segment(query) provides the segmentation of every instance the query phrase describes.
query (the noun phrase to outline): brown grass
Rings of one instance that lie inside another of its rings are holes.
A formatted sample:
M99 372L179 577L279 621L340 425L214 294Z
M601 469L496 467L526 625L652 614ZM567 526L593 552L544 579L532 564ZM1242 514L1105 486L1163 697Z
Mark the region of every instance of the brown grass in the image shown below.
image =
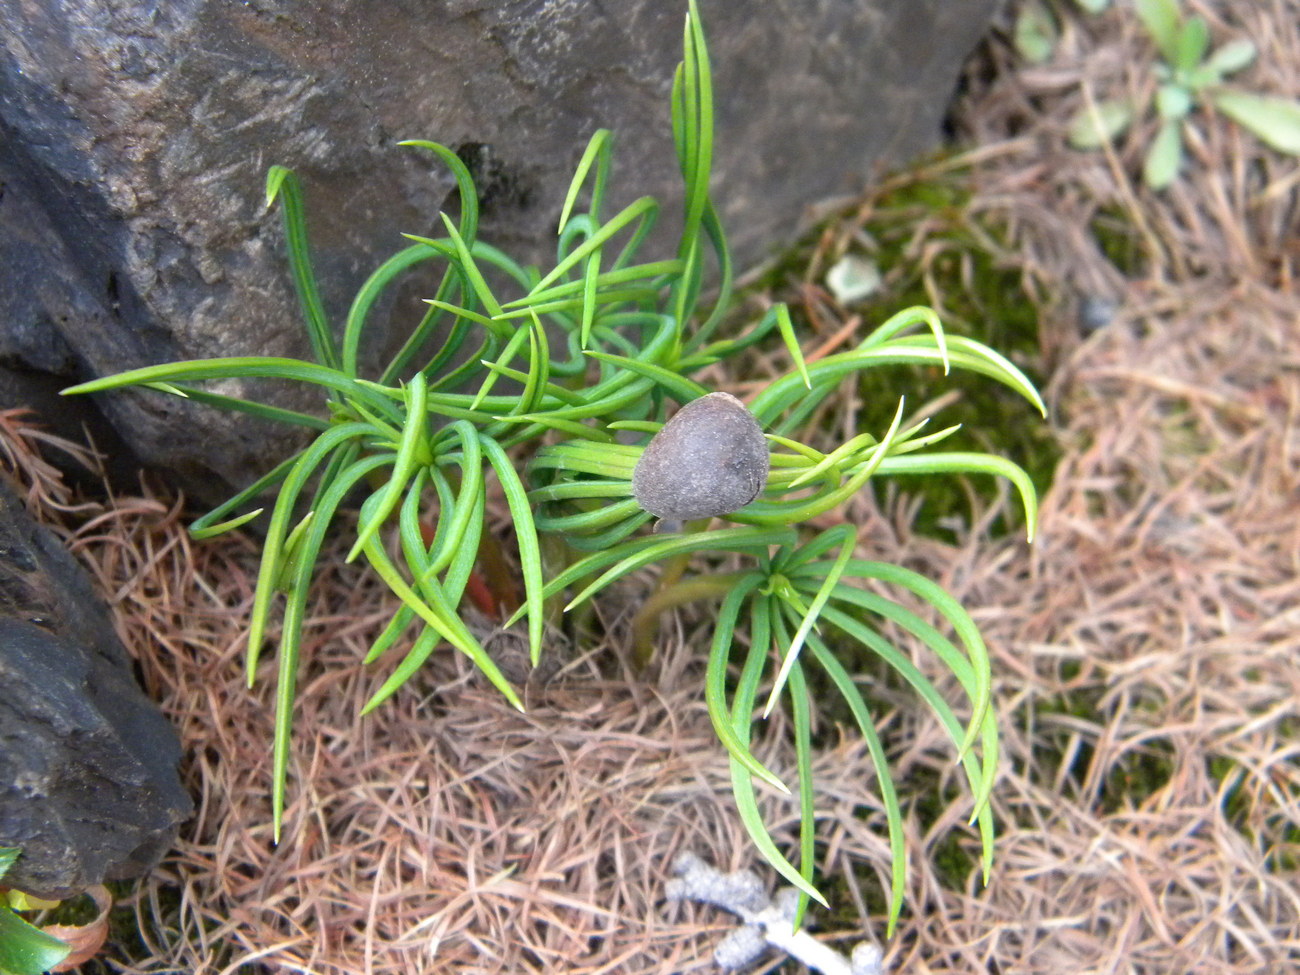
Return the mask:
M699 696L692 640L676 638L651 679L604 676L592 659L612 654L596 646L548 682L526 687L527 715L520 715L451 655L440 656L413 687L364 720L357 714L379 678L355 665L390 606L381 585L333 560L307 639L296 723L293 798L280 847L270 841L267 753L271 730L270 661L251 694L244 686L242 656L255 556L251 543L236 539L190 545L174 507L145 497L121 500L86 523L74 547L90 559L118 611L123 637L131 647L146 647L150 690L166 702L190 749L189 779L201 805L178 852L164 863L138 897L143 929L174 929L135 970L233 971L256 960L277 970L331 972L655 972L708 970L712 938L726 923L660 904L667 863L680 848L700 849L732 868L745 862L747 844L731 810L729 777ZM819 761L829 814L852 824L852 809L873 804L859 743L849 741ZM839 839L843 849L878 861L883 844L861 826ZM181 891L179 918L157 898L169 885ZM607 620L610 631L624 632L626 620Z
M914 535L915 497L892 493L846 507L875 557L901 560L940 580L975 612L992 647L1006 756L994 801L1001 831L992 885L978 885L963 797L940 729L906 698L885 696L882 719L905 796L912 849L908 910L888 953L891 971L921 973L1259 973L1291 970L1300 954L1300 452L1300 297L1296 296L1300 170L1224 120L1199 115L1185 176L1164 196L1147 193L1135 178L1150 130L1136 129L1111 154L1077 154L1064 145L1064 127L1082 101L1149 87L1147 42L1120 11L1068 25L1052 62L1023 70L995 43L975 69L957 120L977 144L975 209L1010 225L1016 256L1045 293L1044 358L1057 364L1048 391L1063 457L1044 502L1038 542L986 538L980 516L955 546ZM176 849L133 900L152 943L122 971L232 972L257 962L276 972L677 973L711 970L710 946L731 921L710 910L666 906L660 898L673 854L688 848L727 869L756 863L731 804L725 764L703 711L699 674L708 618L689 614L667 625L654 669L644 677L627 672L622 651L636 592L604 605L607 638L526 687L527 715L517 714L448 652L395 699L362 721L356 714L384 671L356 665L391 605L375 581L340 565L328 572L306 637L285 841L273 847L269 829L270 659L251 693L240 672L256 545L239 538L192 544L182 530L179 503L145 491L100 510L49 515L77 525L75 547L98 576L150 687L181 729L199 811ZM878 936L887 851L861 743L847 733L817 759L822 865L844 937ZM1300 10L1288 0L1246 3L1194 3L1222 36L1251 35L1263 51L1243 85L1300 98ZM1108 264L1088 227L1109 212L1136 229L1138 270L1126 276ZM1084 295L1113 297L1119 310L1110 326L1081 338L1074 316ZM814 304L826 319L810 349L847 342L852 319L821 297ZM778 720L762 753L779 771L791 763ZM795 810L769 795L765 812L789 836ZM43 475L11 463L26 486Z

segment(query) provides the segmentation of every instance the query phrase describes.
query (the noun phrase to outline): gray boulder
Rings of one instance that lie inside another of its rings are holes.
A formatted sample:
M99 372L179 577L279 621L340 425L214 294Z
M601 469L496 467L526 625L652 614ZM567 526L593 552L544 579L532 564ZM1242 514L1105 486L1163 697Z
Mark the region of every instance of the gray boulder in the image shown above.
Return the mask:
M306 186L310 234L327 304L340 319L353 292L379 259L403 244L399 232L439 233L438 210L454 205L452 180L428 153L393 146L401 138L428 138L457 148L482 181L485 238L528 260L544 261L570 174L590 134L602 125L617 132L615 203L651 193L666 204L660 243L668 241L680 196L667 112L672 72L680 56L684 2L659 0L326 0L322 2L185 0L162 4L139 0L0 0L0 259L15 287L0 289L0 366L73 381L167 360L237 354L304 355L306 346L285 263L279 215L262 207L265 170L274 162L298 169ZM712 49L718 99L715 194L742 266L789 238L810 204L854 189L882 165L903 161L934 144L962 61L981 35L998 0L896 0L744 2L704 0L701 10ZM282 432L254 419L212 415L161 395L117 392L99 403L139 457L207 498L260 471L289 444ZM429 285L416 280L379 328L371 355L395 344ZM315 408L320 397L273 388L279 403Z
M9 489L0 482L0 846L20 847L22 854L6 876L4 883L29 892L62 898L109 879L125 879L145 874L175 841L178 825L191 814L192 804L177 775L181 751L176 732L137 686L132 666L86 576L52 533L32 521Z

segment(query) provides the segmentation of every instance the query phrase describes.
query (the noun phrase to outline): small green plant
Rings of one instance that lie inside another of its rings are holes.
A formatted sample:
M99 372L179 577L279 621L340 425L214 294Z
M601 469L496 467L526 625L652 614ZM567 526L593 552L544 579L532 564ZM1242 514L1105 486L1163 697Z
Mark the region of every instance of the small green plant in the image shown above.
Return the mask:
M407 143L438 155L459 182L460 219L443 216L444 237L419 237L379 266L357 294L337 340L319 298L308 251L299 184L287 169L270 170L267 198L283 204L290 258L316 362L256 356L150 366L66 389L83 394L135 385L307 428L315 440L192 526L196 537L232 530L258 516L257 498L275 488L250 623L247 674L253 682L278 596L282 595L272 776L275 837L284 812L295 686L308 593L324 540L350 493L366 489L349 558L364 557L400 604L366 656L366 663L405 649L364 709L371 710L392 694L444 643L465 654L516 708L520 699L459 614L484 530L488 482L499 483L513 522L524 597L515 621L525 621L534 664L542 652L544 625L561 598L571 610L646 565L666 564L659 589L646 604L656 610L702 598L722 601L707 658L704 694L716 733L730 755L736 806L759 851L808 898L824 901L815 888L810 666L846 701L874 760L893 854L890 929L901 908L905 863L901 810L867 697L836 655L829 632L879 655L916 689L952 738L970 785L988 878L994 825L988 802L999 754L988 654L970 616L936 585L906 568L855 558L857 531L846 523L815 533L799 526L836 508L875 477L918 473L999 475L1016 485L1031 536L1037 505L1031 481L1017 465L993 455L936 449L956 428L929 431L899 404L887 429L861 433L827 453L803 443L798 435L824 400L865 371L894 364L970 370L1004 384L1043 411L1036 389L1011 362L976 340L946 335L935 312L921 306L900 311L847 351L806 364L787 309L778 304L743 335L719 335L733 285L725 234L709 196L714 121L710 66L695 1L691 0L671 102L674 139L685 188L683 231L674 256L644 262L639 254L659 207L645 196L608 218L604 211L613 137L604 129L593 136L577 168L561 215L557 261L547 273L518 263L478 237L476 189L463 161L440 144ZM655 515L636 465L676 404L690 405L710 393L692 375L779 335L792 366L748 405L766 439L765 478L735 494L738 511L674 507L688 521L677 531L644 532ZM749 749L752 723L785 700L793 720L800 832L797 868L776 845L759 815L755 778L788 794L791 788ZM446 270L426 313L396 356L372 379L360 375L358 350L379 295L413 266L432 263ZM204 390L195 382L248 377L292 378L324 390L326 416L307 415ZM968 700L964 723L910 657L881 634L906 632L933 652L956 677ZM854 584L879 583L929 604L951 632L949 636L901 604ZM703 301L707 266L718 278L713 300Z
M29 910L50 905L43 902L35 902L25 894L0 887L0 975L39 975L62 962L73 951L69 944L48 934L17 915L17 910ZM0 846L0 881L20 855L20 849Z
M1054 53L1059 37L1060 22L1048 0L1023 0L1017 5L1011 38L1018 54L1028 63L1037 64L1047 61ZM1085 13L1098 14L1109 6L1110 0L1073 0L1075 6Z
M1249 66L1258 54L1252 41L1242 38L1227 42L1211 53L1208 23L1200 16L1183 17L1177 0L1134 0L1136 11L1156 47L1160 58L1154 68L1158 84L1154 103L1160 126L1145 155L1142 179L1152 190L1163 190L1176 179L1183 160L1183 128L1194 109L1208 103L1278 151L1300 156L1300 102L1252 93L1224 85L1225 78ZM1079 112L1069 130L1069 141L1078 149L1097 149L1122 134L1139 117L1150 111L1149 106L1135 106L1126 100L1109 98Z

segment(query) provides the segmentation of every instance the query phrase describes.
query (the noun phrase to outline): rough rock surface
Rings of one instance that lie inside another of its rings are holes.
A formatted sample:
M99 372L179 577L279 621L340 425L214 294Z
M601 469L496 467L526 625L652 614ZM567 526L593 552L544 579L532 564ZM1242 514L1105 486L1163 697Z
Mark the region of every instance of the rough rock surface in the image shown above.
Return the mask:
M311 237L327 303L340 318L352 293L377 260L402 244L398 233L436 231L438 210L454 203L451 180L427 153L393 147L402 138L429 138L457 148L483 181L484 238L543 260L571 171L592 131L604 125L618 134L614 191L625 202L649 192L665 202L665 236L680 194L667 117L672 71L680 56L683 3L660 0L332 0L308 5L281 0L0 2L0 259L17 287L0 289L0 367L75 380L166 360L234 354L303 354L305 343L284 260L279 215L262 207L265 171L274 162L297 168L305 181ZM717 107L716 197L742 265L788 234L810 203L854 189L882 163L903 161L934 143L961 61L980 36L998 0L706 2L701 5L715 64ZM117 393L100 403L140 457L208 497L260 470L286 443L275 429L250 418L205 415L197 438L194 408L157 394ZM281 403L312 403L287 392ZM409 298L428 296L414 283Z
M144 874L174 842L178 825L191 813L192 805L175 770L181 753L176 733L136 684L131 664L87 578L51 532L31 521L13 494L0 483L0 845L19 847L23 851L4 883L34 893L61 898L108 879L123 879Z

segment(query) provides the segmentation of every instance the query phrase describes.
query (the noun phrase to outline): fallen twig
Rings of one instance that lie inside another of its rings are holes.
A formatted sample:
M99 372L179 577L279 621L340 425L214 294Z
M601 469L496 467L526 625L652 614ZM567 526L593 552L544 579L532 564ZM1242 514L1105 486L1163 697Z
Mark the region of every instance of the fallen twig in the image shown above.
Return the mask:
M849 959L794 925L799 893L793 888L782 888L773 899L767 895L758 876L748 870L724 874L691 853L682 853L674 862L675 879L667 885L666 896L671 900L692 900L715 905L739 916L744 923L721 940L714 951L715 962L723 968L736 969L752 963L770 945L784 951L812 969L827 975L882 975L882 955L877 947L866 942L858 943Z

